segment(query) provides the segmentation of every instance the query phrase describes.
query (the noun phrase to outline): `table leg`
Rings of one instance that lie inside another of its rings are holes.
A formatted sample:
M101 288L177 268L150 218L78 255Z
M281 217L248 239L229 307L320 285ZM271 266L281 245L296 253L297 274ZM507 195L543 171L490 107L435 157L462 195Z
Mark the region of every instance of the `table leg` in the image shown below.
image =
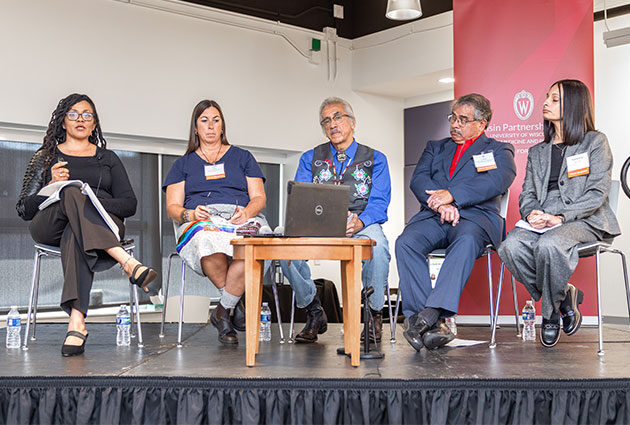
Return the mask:
M254 262L257 271L255 271L259 283L255 287L257 290L257 297L258 301L257 306L257 315L256 324L257 328L256 335L256 354L260 353L259 352L260 344L260 319L261 315L262 293L263 274L264 268L264 260L258 260Z
M342 305L342 318L344 329L344 349L346 354L350 353L349 339L345 337L347 336L348 313L348 304L347 300L348 298L348 279L349 261L344 261L340 261L341 269Z
M260 296L261 277L262 273L260 262L254 260L254 246L245 246L245 284L246 306L246 366L255 366L255 356L257 351L259 318L261 301Z
M345 267L346 283L346 298L347 308L345 305L343 310L348 309L346 317L347 321L344 325L344 341L347 341L347 346L350 350L352 366L359 366L360 360L360 305L361 275L361 255L362 251L360 246L353 246L353 258L349 261Z

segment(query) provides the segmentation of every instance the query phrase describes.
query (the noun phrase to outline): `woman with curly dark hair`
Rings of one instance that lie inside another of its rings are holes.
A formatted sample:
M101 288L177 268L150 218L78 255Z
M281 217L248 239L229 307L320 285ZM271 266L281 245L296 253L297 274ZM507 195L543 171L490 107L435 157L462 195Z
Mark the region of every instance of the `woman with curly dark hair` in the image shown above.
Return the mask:
M94 272L105 270L118 263L129 277L130 282L144 289L156 276L156 272L129 255L121 246L119 240L124 234L123 219L135 214L137 201L122 162L115 153L107 149L94 103L87 95L74 93L62 99L53 113L41 148L37 150L29 162L16 208L21 218L30 222L29 230L34 240L38 243L60 247L64 277L61 306L70 317L67 335L61 350L64 356L83 354L88 333L85 324ZM115 235L106 224L94 206L78 187L68 186L61 191L61 200L41 210L39 206L47 198L37 194L46 185L65 180L80 180L90 185L101 203L119 229L119 235Z

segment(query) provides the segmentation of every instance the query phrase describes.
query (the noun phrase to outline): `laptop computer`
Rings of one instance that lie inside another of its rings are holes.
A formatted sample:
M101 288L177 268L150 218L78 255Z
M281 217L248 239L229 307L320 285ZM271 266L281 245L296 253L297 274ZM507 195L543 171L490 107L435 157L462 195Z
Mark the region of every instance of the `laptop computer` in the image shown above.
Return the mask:
M289 181L287 187L288 192L284 235L288 237L344 237L346 232L350 191L350 187L345 185L320 184Z

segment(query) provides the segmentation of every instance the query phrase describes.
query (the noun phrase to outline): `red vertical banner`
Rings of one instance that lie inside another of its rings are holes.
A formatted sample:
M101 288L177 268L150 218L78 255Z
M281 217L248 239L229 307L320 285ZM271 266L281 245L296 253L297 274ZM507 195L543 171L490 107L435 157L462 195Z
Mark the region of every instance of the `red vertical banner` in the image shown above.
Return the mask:
M514 144L517 176L511 188L507 225L508 232L519 218L518 197L522 189L528 149L543 140L542 104L548 89L553 82L566 78L579 79L587 85L593 95L594 79L593 27L593 0L453 0L455 97L474 92L484 95L492 103L493 117L486 132L487 136ZM487 271L485 261L479 260L465 289L460 304L460 314L488 315ZM589 259L581 261L570 281L585 292L585 303L581 312L586 315L596 314L596 292L594 282L595 264ZM509 280L510 276L507 270L501 305L501 314L510 314L512 307ZM499 258L494 257L494 281L498 280ZM524 303L528 293L519 285L519 302Z

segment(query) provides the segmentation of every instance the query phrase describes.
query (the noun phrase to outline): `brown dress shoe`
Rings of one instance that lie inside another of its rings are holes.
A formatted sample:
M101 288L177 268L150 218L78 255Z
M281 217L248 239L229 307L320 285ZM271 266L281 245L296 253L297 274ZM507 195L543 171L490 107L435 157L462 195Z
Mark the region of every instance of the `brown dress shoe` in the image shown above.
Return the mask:
M234 329L230 319L229 312L220 303L213 312L210 318L212 325L216 327L218 331L218 338L221 343L231 345L238 344L238 339L236 331Z
M317 305L317 308L307 310L307 321L305 326L299 334L295 337L295 341L301 343L312 343L316 342L318 338L318 334L324 334L327 330L327 317L322 307Z
M369 322L369 326L367 328L369 333L368 336L370 342L375 343L380 343L382 338L382 312L380 311L376 312L372 311L372 316ZM366 326L364 326L361 336L361 342L365 341Z

